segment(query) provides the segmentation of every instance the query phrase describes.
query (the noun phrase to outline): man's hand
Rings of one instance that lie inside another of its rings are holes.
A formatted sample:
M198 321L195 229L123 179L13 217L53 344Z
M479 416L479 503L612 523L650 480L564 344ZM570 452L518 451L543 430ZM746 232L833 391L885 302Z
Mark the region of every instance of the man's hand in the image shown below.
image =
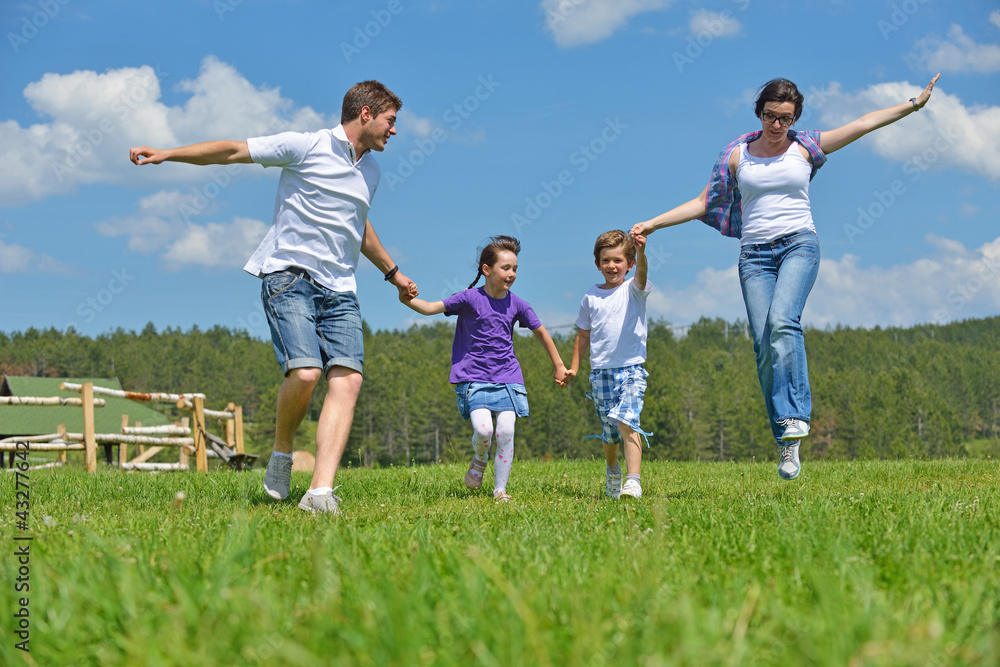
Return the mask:
M134 164L138 165L151 164L161 164L166 158L166 151L145 146L135 147L130 149L130 161Z
M419 292L416 284L400 272L398 270L392 278L392 283L397 287L399 294L399 300L404 303L418 296Z

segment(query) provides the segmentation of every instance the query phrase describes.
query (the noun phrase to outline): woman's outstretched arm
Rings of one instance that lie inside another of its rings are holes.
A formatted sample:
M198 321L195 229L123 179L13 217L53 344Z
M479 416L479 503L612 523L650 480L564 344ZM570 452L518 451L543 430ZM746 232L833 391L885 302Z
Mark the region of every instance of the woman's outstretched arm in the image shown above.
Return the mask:
M915 98L916 106L909 100L898 105L869 113L835 130L821 132L820 146L824 153L828 154L846 146L868 133L874 130L897 121L923 107L928 102L935 84L941 75L936 74L925 89Z

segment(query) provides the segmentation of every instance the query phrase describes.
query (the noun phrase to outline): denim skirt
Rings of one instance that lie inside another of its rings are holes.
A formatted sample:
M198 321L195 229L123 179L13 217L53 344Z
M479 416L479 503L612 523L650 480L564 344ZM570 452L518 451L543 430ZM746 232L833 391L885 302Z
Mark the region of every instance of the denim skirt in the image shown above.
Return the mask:
M459 411L464 419L469 419L472 411L479 409L487 409L497 413L507 411L513 411L519 417L526 417L529 413L526 389L523 384L505 383L463 382L455 386Z

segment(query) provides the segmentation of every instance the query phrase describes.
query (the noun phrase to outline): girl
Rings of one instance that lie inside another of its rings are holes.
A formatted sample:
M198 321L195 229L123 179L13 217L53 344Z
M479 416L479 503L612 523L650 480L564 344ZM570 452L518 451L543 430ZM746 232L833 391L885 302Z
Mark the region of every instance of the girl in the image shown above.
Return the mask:
M478 273L469 288L444 300L431 303L418 298L401 297L402 302L423 315L445 314L458 316L453 345L450 382L456 385L459 409L464 419L471 419L474 430L472 441L474 452L464 483L471 489L481 488L491 440L495 433L497 445L494 463L495 481L494 498L499 501L511 500L505 489L512 465L515 417L528 416L528 403L521 370L513 349L513 327L515 322L530 329L546 349L554 366L553 377L561 387L565 382L566 368L551 338L528 303L509 291L516 278L520 245L517 239L507 236L494 236L479 252ZM482 275L486 285L473 290ZM493 416L497 417L494 431Z

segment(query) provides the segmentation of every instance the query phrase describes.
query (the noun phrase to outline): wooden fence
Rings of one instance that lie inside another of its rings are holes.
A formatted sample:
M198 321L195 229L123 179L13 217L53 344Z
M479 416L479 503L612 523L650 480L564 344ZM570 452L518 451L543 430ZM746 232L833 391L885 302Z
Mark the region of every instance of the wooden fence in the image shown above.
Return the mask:
M18 443L29 442L29 451L60 451L59 463L65 464L66 451L84 451L85 471L93 473L97 468L97 444L119 444L119 468L123 470L188 470L187 456L194 455L198 472L207 472L208 439L229 444L239 456L244 454L242 407L230 403L224 412L204 408L205 395L195 393L181 394L132 392L96 387L89 383L60 383L60 390L78 392L82 397L0 397L0 406L9 405L55 406L60 405L81 406L83 413L83 433L67 433L61 424L56 433L38 436L14 436L0 440L0 452L17 450ZM191 412L192 425L188 427L188 417L183 418L181 425L143 427L139 424L129 425L127 415L122 415L121 433L94 433L94 408L106 406L105 400L94 395L122 398L137 401L173 402L180 409ZM177 463L152 463L147 461L166 447L179 447L180 456ZM206 417L222 421L225 429L225 441L206 432ZM130 444L139 447L139 455L130 461L127 453Z

